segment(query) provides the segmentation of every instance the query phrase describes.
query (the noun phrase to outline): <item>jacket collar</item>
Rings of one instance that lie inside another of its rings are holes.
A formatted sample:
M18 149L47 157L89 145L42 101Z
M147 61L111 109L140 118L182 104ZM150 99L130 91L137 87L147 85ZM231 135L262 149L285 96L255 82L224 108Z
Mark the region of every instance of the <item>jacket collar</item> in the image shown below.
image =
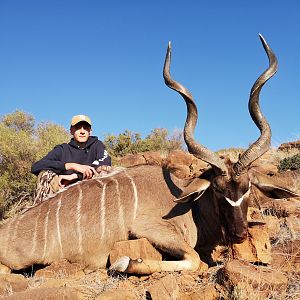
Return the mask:
M88 139L87 143L86 143L85 147L81 148L84 149L89 148L92 144L96 142L99 139L95 136L90 136ZM75 138L71 138L70 142L69 143L70 146L74 148L80 148L80 147L76 142L74 139Z

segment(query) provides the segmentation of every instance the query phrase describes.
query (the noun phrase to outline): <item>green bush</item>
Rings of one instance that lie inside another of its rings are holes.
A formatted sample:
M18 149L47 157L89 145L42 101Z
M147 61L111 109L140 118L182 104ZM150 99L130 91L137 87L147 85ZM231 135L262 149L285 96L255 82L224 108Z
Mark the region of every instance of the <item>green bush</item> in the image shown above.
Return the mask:
M166 128L153 129L150 134L144 139L142 139L140 133L134 133L128 130L126 130L122 133L117 136L113 135L107 135L105 138L104 143L107 149L113 160L116 158L125 156L127 154L134 154L142 152L151 151L164 151L168 152L172 150L183 149L183 140L181 132L174 132L171 136Z
M280 163L278 167L279 171L294 170L300 169L300 154L296 154L296 155L290 157L284 158L284 159L280 161Z
M35 126L35 120L32 116L21 111L17 111L3 116L0 120L0 218L7 211L15 207L23 207L25 203L29 203L33 200L36 181L36 177L30 173L32 163L38 160L52 149L56 145L69 140L69 134L63 127L50 123L43 123Z

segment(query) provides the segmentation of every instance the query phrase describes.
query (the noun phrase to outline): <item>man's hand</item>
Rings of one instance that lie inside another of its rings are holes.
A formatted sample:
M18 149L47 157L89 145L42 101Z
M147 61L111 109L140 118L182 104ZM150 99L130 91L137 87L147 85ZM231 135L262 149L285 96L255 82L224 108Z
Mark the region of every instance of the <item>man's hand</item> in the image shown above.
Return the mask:
M103 175L110 173L112 171L112 167L107 165L101 165L103 166L99 166L96 170L98 174Z
M88 179L92 178L93 175L96 174L96 170L92 167L87 165L83 165L75 163L66 163L65 166L66 170L74 170L74 171L82 173L84 179Z
M78 177L76 173L74 173L70 175L59 175L58 178L59 183L59 187L62 188L70 184L75 180L79 178Z

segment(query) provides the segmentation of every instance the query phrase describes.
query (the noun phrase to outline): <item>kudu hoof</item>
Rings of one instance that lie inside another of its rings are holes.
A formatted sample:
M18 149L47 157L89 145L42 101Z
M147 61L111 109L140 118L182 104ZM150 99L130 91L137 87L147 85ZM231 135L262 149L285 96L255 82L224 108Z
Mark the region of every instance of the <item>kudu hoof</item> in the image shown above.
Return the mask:
M125 272L127 268L129 265L131 259L127 256L122 256L124 257L121 257L115 262L110 266L109 271Z

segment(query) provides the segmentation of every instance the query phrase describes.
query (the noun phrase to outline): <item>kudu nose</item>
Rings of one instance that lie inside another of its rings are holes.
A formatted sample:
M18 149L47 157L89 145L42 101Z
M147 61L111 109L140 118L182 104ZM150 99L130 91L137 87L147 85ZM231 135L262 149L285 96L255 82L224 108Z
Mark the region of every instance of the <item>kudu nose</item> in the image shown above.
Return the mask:
M234 243L241 243L247 238L248 230L248 224L244 223L240 225L242 226L240 227L235 229L232 239L233 239Z

